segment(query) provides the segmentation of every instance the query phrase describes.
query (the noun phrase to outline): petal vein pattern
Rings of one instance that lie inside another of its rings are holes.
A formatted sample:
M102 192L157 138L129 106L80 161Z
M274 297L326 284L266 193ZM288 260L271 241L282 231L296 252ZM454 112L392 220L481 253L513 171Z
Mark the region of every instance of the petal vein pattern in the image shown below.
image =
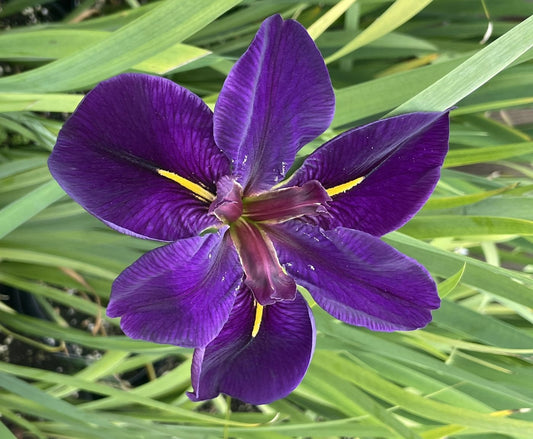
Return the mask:
M330 217L318 219L320 225L327 229L341 226L364 231L376 236L381 236L400 227L413 217L428 199L439 179L441 167L448 149L449 115L445 113L413 113L382 120L345 132L325 144L308 157L285 186L300 185L309 180L319 180L333 199L327 206ZM358 183L346 188L343 184Z
M297 150L326 130L331 122L334 110L334 94L326 67L318 50L304 28L298 23L291 20L283 21L279 15L266 19L249 48L236 64L227 77L215 107L214 134L217 145L233 160L233 173L244 189L245 196L269 189L282 179L294 160Z
M218 223L217 218L207 215L209 203L197 198L192 191L159 174L159 169L174 173L214 193L218 179L229 172L229 161L214 143L212 131L212 113L202 100L187 90L166 79L137 74L124 74L101 83L86 96L71 118L64 124L49 160L49 167L53 176L67 193L87 210L110 226L124 233L145 238L168 241L194 236L201 231Z
M189 347L198 347L207 345L218 333L226 321L233 305L236 292L243 275L236 252L228 236L220 232L202 237L193 237L158 248L146 254L125 270L114 282L107 314L111 317L122 316L121 325L125 333L133 338Z
M295 221L268 227L268 232L276 248L281 263L297 282L308 290L319 305L335 317L345 322L375 330L384 331L417 329L428 324L431 319L430 310L438 308L440 303L435 284L425 269L415 261L402 254L377 238L362 232L344 228L325 231L317 227Z
M253 404L266 404L285 396L297 386L307 371L315 346L315 326L311 311L305 301L299 294L290 302L279 302L264 308L261 324L255 337L252 336L255 312L253 299L249 291L243 288L238 295L230 317L221 332L208 346L196 350L193 357L192 374L192 382L194 391L188 395L194 401L210 399L222 392Z

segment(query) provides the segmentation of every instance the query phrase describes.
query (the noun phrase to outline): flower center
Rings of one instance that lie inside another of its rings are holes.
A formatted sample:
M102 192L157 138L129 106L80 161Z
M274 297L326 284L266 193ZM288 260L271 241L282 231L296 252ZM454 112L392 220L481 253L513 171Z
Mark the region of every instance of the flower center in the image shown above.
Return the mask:
M236 222L241 216L245 219L252 222L279 223L301 217L310 217L320 215L327 215L326 203L332 200L319 181L313 180L309 181L302 185L268 191L260 194L243 198L243 191L242 186L230 177L226 176L221 178L217 184L217 196L210 206L209 213L213 214L223 222L229 224Z
M296 293L296 285L293 279L285 273L279 262L275 249L262 224L275 224L302 217L309 217L327 214L326 203L331 199L319 182L312 180L303 185L273 190L244 198L242 186L229 176L221 178L217 184L217 194L208 211L230 227L229 232L238 253L246 277L244 282L251 290L259 305L268 305L283 300L294 300Z
M230 224L238 220L241 216L243 212L243 207L242 196L243 190L241 185L231 178L227 176L223 176L217 183L217 195L215 199L211 204L208 212L215 215L220 220L225 223Z

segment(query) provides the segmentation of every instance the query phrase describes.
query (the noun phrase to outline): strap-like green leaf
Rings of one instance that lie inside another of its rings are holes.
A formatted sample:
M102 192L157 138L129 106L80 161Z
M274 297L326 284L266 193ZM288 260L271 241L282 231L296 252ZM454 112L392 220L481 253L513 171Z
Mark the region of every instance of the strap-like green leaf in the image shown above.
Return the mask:
M64 192L53 179L35 189L26 195L14 201L0 210L0 239L51 204L64 196Z
M531 16L489 45L478 52L452 71L429 87L394 110L391 114L399 114L414 111L443 111L451 107L470 94L505 68L533 46L533 16Z
M346 45L325 59L326 63L330 63L377 39L386 34L394 30L407 21L428 5L433 0L397 0L392 4L387 11L378 17L372 24Z
M0 79L0 91L41 92L67 91L88 88L95 83L122 72L159 52L164 50L183 40L208 24L230 8L238 4L240 0L221 0L214 2L207 0L167 0L159 4L159 6L112 34L104 40L82 51L39 68L16 75Z

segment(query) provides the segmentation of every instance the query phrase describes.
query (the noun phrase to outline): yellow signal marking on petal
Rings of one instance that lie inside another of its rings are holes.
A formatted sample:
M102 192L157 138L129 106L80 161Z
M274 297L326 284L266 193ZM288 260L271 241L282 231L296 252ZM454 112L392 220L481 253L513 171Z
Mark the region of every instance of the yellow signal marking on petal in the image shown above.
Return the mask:
M214 195L198 184L191 181L179 175L172 172L160 169L157 169L158 174L171 180L174 181L183 187L189 190L199 197L207 201L212 201L215 199L215 195Z
M255 318L252 333L252 337L254 337L258 334L262 320L263 314L263 309L264 307L258 303L256 303L255 316Z
M325 191L329 194L327 195L333 196L347 191L351 189L359 184L363 181L365 177L363 176L342 184L336 186L328 189Z

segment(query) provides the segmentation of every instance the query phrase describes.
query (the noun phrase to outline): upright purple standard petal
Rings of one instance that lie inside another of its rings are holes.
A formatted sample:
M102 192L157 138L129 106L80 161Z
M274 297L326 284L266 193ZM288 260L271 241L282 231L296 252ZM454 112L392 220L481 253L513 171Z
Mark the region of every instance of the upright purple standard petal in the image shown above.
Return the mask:
M314 350L315 340L314 320L306 301L298 294L294 301L278 303L264 307L257 334L253 336L256 313L252 294L244 287L238 295L232 312L226 324L220 333L208 346L196 350L193 357L192 374L192 382L194 391L188 395L194 402L214 398L220 393L224 393L252 404L266 404L286 396L300 383L308 367Z
M287 271L297 282L308 290L319 305L335 317L347 323L381 331L408 330L420 328L428 324L431 319L430 310L438 308L440 303L435 284L425 269L415 261L400 253L378 238L363 232L342 228L325 231L316 227L294 221L269 227L269 234L277 250L280 261Z
M158 170L169 171L202 187L214 194L217 180L229 172L229 161L215 145L212 135L212 113L202 100L187 90L166 79L146 75L124 74L103 82L87 95L60 132L57 143L49 160L50 172L69 195L91 213L119 231L138 236L167 241L192 236L219 221L215 217L207 215L210 200L203 200L190 190L170 179L158 174Z
M220 233L185 239L156 249L144 255L125 270L114 282L107 314L111 317L122 316L121 325L124 332L132 338L190 347L205 346L216 336L225 323L235 300L235 295L243 275L236 252L228 238Z
M376 236L380 236L400 227L413 217L428 199L438 181L442 164L448 148L449 122L447 113L413 113L378 121L346 132L328 142L308 157L302 166L288 182L288 186L299 185L308 180L318 179L333 197L327 208L332 218L322 218L319 222L325 229L340 226L361 230ZM345 192L332 195L331 189L347 183ZM350 187L350 182L356 183L362 177L362 181Z
M232 159L233 173L248 195L268 189L281 180L292 163L296 153L301 147L320 134L330 125L334 110L334 96L328 73L320 53L305 29L298 22L290 20L284 21L277 15L265 20L249 48L236 64L227 77L216 105L214 120L214 134L217 145Z

